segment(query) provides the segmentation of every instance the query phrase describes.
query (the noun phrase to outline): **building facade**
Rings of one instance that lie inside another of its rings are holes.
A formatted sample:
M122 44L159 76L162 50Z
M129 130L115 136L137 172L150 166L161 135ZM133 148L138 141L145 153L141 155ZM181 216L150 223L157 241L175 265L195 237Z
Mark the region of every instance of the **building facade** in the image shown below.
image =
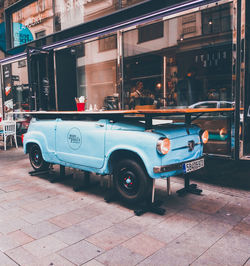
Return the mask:
M215 131L219 129L221 140L214 139L213 149L207 148L207 152L236 157L250 154L248 135L249 131L247 106L249 106L249 82L247 73L249 73L249 53L246 49L249 45L249 24L246 12L248 3L244 0L197 0L189 1L101 0L30 0L26 1L2 1L1 10L2 39L0 48L7 56L1 60L1 87L3 108L4 112L28 110L58 110L71 111L76 110L75 98L82 96L87 97L86 109L173 108L177 106L188 107L223 107L237 107L231 121L225 114L220 114L215 117L207 117L197 122L211 124ZM231 137L226 139L224 132L230 129ZM224 127L218 127L222 122Z

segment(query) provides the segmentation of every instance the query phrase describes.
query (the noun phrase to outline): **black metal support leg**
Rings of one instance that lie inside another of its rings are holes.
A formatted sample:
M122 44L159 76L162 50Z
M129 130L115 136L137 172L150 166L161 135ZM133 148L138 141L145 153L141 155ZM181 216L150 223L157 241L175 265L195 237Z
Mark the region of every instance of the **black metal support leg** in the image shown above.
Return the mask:
M145 202L141 204L138 208L134 210L134 212L136 216L140 216L144 214L144 213L151 212L156 214L163 215L165 214L166 210L160 207L162 203L161 201L156 201L152 203L152 202L145 201Z
M140 204L138 208L134 210L135 215L140 216L145 213L147 212L151 212L156 214L163 215L165 214L166 210L160 207L162 203L161 201L155 201L155 179L153 179L152 191L148 198L143 202Z
M51 176L50 177L50 182L53 183L58 182L66 178L65 170L65 166L61 165L60 164L60 169L59 176L55 175L55 174Z
M184 177L184 188L181 189L175 192L180 196L183 196L187 194L188 193L199 195L202 193L202 190L197 188L197 184L190 184L190 178L189 174L186 174Z
M104 197L104 200L108 203L109 203L116 200L118 197L116 192L113 187L113 179L112 175L109 175L107 186Z
M81 179L76 178L76 183L73 187L73 189L75 192L79 192L80 190L88 188L90 185L90 172L84 172L84 174L83 178L79 178Z

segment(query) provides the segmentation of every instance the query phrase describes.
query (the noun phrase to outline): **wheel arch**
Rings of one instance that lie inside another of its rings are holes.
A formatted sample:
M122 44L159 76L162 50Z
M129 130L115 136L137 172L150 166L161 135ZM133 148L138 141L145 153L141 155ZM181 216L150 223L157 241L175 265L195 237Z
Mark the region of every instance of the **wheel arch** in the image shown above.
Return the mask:
M109 157L108 166L110 174L111 173L113 173L114 169L114 165L120 161L120 160L125 159L132 159L136 161L142 166L146 173L148 173L147 170L147 169L143 160L139 154L133 151L124 149L120 149L112 152L112 153Z

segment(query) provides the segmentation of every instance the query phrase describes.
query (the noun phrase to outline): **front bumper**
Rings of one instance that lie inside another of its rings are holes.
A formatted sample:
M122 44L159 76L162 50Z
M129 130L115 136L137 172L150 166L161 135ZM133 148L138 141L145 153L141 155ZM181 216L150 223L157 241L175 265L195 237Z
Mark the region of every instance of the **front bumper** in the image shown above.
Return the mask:
M163 173L168 172L181 170L184 171L184 165L187 163L194 162L205 158L204 157L203 155L202 157L200 157L196 159L183 162L179 163L173 164L162 166L156 166L153 168L153 172L156 174L159 173ZM199 170L201 168L200 166Z

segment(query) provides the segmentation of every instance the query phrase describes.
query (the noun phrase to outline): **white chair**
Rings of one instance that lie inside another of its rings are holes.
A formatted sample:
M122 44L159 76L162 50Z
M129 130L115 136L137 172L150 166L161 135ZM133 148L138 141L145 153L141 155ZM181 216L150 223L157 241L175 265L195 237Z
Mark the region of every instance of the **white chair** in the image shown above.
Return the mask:
M0 130L0 136L2 136L4 143L4 150L6 150L7 137L8 138L10 135L11 145L12 147L12 138L13 138L15 142L16 148L18 148L16 136L16 122L14 121L3 120L1 123L2 127L2 130Z

